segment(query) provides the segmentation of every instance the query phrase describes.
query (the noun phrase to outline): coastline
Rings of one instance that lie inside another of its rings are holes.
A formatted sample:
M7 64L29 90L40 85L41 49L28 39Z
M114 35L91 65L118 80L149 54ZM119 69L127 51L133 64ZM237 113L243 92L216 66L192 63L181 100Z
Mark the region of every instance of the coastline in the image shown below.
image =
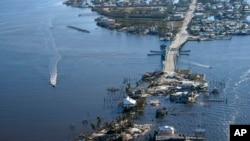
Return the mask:
M191 1L181 1L178 3L168 2L153 3L155 2L147 3L116 3L112 2L108 3L101 1L92 0L92 4L87 3L82 0L69 0L64 3L65 5L81 8L91 8L92 11L95 11L101 15L96 21L97 25L112 30L116 30L120 32L128 32L128 33L145 35L149 34L159 36L159 40L164 41L171 41L181 29L183 23L186 15L188 12ZM218 2L212 3L205 2L201 3L196 3L197 7L195 9L191 19L191 23L186 27L189 34L188 41L202 41L225 40L231 40L233 35L250 35L250 30L249 21L246 20L250 13L250 5L245 2L237 2L233 3L229 2L222 3ZM236 7L233 11L232 7ZM83 16L80 13L79 16Z
M165 73L171 74L171 78L173 76L172 74L172 73L176 73L177 71L175 64L177 55L178 55L180 47L187 41L188 41L189 35L188 37L187 28L188 26L191 21L192 17L192 15L195 9L195 5L197 1L195 0L194 0L192 4L191 3L190 8L187 13L184 19L183 25L182 26L179 32L174 36L174 40L170 47L170 48L169 52L166 52L166 62L170 62L163 65L165 66L163 70L164 74ZM169 75L163 75L164 76L160 78L162 79L166 79L164 78L168 76ZM159 83L155 81L165 81L163 80L152 80L157 83ZM175 74L174 77L178 76L180 74ZM206 83L202 83L200 86L205 84ZM185 78L181 78L182 81ZM158 84L154 84L158 86L160 85ZM200 40L200 37L199 39L196 40ZM153 93L155 93L154 91Z
M133 123L132 116L131 118L132 113L137 113L143 110L146 104L145 97L159 93L159 89L165 96L171 96L175 95L175 89L182 85L186 81L202 88L199 90L206 91L207 89L207 84L203 77L199 80L198 76L204 76L201 74L194 76L193 80L190 79L191 73L189 72L183 74L181 70L177 71L174 67L174 75L170 76L167 74L173 72L166 71L165 68L170 68L165 66L162 72L147 73L146 75L143 75L140 81L136 82L137 86L132 86L128 82L125 90L127 96L135 98L135 101L142 104L136 104L136 106L128 109L125 107L123 114L120 115L122 120L118 120L115 122L106 123L101 126L100 121L95 124L91 124L92 128L96 130L95 132L89 135L82 133L78 136L81 140L83 138L89 140L98 139L102 138L103 139L122 139L124 140L136 138L138 135L142 136L146 134L150 129L152 125L150 124L144 124L140 125ZM194 0L190 6L190 11L189 9L187 13L180 31L178 32L174 38L175 39L169 49L178 51L182 44L186 42L188 38L186 29L192 18L193 13L195 8L196 0ZM197 90L190 87L183 88L188 90L187 95L179 99L174 98L174 101L178 101L182 103L194 103L198 95ZM167 57L166 57L168 61L172 60L177 56L171 56L166 52ZM151 101L150 104L153 105L157 105L157 101ZM140 87L140 83L144 83L141 85L148 85L147 88ZM107 89L112 92L120 89L113 89ZM183 138L178 136L174 136L170 138ZM180 34L181 36L185 35L185 38L180 38ZM157 134L155 134L152 139L156 138ZM158 117L156 112L156 118L161 118L162 116ZM174 77L170 79L167 77ZM170 56L173 59L169 59ZM115 136L111 135L115 133ZM131 130L136 130L135 132ZM174 86L175 88L171 87Z
M101 119L101 126L106 122L114 121L121 115L123 108L122 102L125 95L121 90L125 87L124 80L130 81L132 90L143 75L148 82L142 90L149 86L153 86L155 81L150 79L156 77L161 73L163 65L160 47L164 43L168 48L171 42L160 41L157 35L141 35L111 30L97 26L95 21L100 15L89 8L78 8L67 6L56 0L48 1L22 1L18 4L4 0L2 7L5 14L1 14L2 19L1 24L2 35L1 60L2 69L1 73L2 83L1 104L2 110L0 135L3 140L73 140L81 133L93 133L97 130L92 130L91 123L96 124L98 115ZM143 136L138 136L133 140L147 140L162 126L173 126L176 130L175 134L191 135L194 130L199 127L206 129L205 141L224 140L229 140L229 124L246 124L250 122L250 114L248 106L250 97L249 93L250 89L249 81L250 77L249 55L250 49L248 45L250 36L240 36L236 35L231 40L197 41L188 41L181 47L176 64L178 69L190 69L192 74L200 73L205 75L211 91L216 86L220 93L208 93L207 97L199 96L195 103L181 104L182 100L170 101L170 95L165 96L166 87L160 86L148 90L150 96L146 98L146 105L139 117L132 120L138 125L150 123L152 125L148 133ZM55 45L63 57L58 67L58 79L56 88L51 87L49 80L50 71L52 67L55 53L53 49ZM90 33L78 31L67 27L69 25L88 30ZM49 30L53 30L55 41L51 38ZM215 101L228 99L227 103ZM107 90L118 89L115 93ZM29 2L31 7L27 8L27 2ZM159 114L156 119L156 109ZM159 54L151 56L147 54ZM180 79L178 75L175 79Z

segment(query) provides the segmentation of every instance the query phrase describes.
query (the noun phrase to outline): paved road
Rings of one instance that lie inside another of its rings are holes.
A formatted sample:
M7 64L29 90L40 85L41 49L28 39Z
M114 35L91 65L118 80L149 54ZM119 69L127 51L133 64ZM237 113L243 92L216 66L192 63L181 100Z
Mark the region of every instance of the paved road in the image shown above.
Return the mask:
M176 68L176 62L177 56L179 52L179 48L186 42L188 38L188 34L187 29L189 23L191 22L193 14L194 13L197 1L198 0L192 0L191 5L190 3L189 9L185 15L185 17L183 21L183 24L180 30L179 31L176 35L170 47L168 52L166 52L166 56L164 64L163 71L167 73L171 73L175 72Z

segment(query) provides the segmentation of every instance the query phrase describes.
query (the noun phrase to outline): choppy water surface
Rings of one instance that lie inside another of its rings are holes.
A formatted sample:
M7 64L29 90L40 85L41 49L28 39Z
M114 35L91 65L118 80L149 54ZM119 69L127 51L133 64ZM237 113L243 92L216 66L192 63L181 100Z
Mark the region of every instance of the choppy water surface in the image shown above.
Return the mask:
M83 129L82 120L87 119L93 122L97 116L101 116L105 119L111 119L117 115L117 110L104 108L104 98L107 94L106 88L110 86L119 86L122 82L124 77L139 78L145 71L153 71L161 68L160 56L147 57L150 50L159 50L160 43L157 37L151 36L139 36L107 30L96 26L94 20L98 15L89 9L80 9L68 7L61 4L63 1L51 0L53 1L39 1L24 0L17 2L13 0L1 0L0 5L0 80L0 139L5 141L22 140L70 140L75 134ZM166 116L166 122L156 123L158 125L173 125L181 132L189 132L199 125L204 125L207 131L206 136L208 141L219 140L228 140L228 132L229 124L236 123L242 123L249 124L249 111L247 103L249 103L250 58L248 54L250 50L248 44L249 36L234 37L231 41L189 42L183 48L191 50L190 56L181 56L177 64L182 68L191 68L193 73L206 73L208 81L222 80L226 83L226 87L218 97L227 98L228 104L217 103L207 104L203 102L193 105L172 104L162 98L162 106L174 107L177 111L189 113L178 116ZM90 33L84 33L67 28L67 24L87 29ZM151 121L154 115L148 114L146 109L144 121ZM69 127L70 123L75 123L76 129L72 131ZM55 88L51 87L51 83L56 84ZM148 107L150 112L155 108ZM82 17L77 16L82 13Z

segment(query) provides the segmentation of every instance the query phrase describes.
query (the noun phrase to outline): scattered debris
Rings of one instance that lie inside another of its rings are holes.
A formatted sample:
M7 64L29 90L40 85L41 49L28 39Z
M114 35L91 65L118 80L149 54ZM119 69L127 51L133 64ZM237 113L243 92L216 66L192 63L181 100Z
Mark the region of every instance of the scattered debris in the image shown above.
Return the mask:
M158 106L162 103L158 100L150 100L149 103L150 105L154 106Z

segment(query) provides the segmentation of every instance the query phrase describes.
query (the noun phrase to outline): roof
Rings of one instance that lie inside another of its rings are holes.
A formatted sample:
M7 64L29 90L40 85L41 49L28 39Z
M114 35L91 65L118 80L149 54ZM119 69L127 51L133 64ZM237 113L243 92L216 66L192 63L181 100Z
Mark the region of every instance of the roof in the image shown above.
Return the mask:
M168 130L174 131L174 127L170 126L162 126L157 128L162 131L170 131Z
M124 97L123 103L125 106L129 106L127 105L134 106L136 104L136 100L133 99L128 96L125 98Z

